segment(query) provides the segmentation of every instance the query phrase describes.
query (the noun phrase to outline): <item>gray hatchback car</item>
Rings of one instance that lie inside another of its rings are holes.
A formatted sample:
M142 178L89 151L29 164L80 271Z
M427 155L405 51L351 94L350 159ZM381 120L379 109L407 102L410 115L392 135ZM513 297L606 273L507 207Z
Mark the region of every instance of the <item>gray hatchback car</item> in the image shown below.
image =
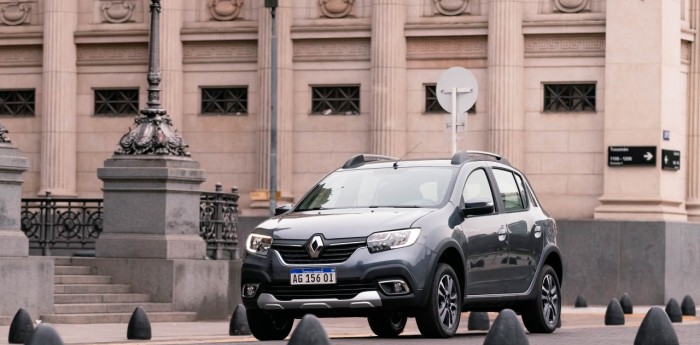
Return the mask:
M254 336L261 340L283 339L289 334L294 319L311 312L319 317L366 316L373 332L381 337L396 337L402 332L408 317L414 317L422 335L433 338L451 337L457 331L462 311L498 311L509 307L520 314L529 332L552 333L560 322L562 269L561 255L556 243L557 224L542 208L525 176L497 154L462 150L449 159L425 160L399 160L389 157L370 155L357 155L319 181L295 206L280 207L275 216L258 225L246 240L247 256L242 267L241 288L249 325Z

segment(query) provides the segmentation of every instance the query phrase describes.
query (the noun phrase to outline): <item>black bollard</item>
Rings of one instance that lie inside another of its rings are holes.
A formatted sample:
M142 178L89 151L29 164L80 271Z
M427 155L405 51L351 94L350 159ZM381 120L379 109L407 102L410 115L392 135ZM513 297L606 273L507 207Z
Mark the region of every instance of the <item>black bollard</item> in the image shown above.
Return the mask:
M247 319L246 310L243 304L238 304L233 313L230 321L229 330L229 335L250 335L251 333L248 323Z
M150 340L152 335L151 332L151 327L149 319L143 307L139 306L133 312L128 324L127 333L127 339L132 340Z
M468 320L468 330L483 330L488 331L490 327L490 322L489 317L487 312L470 312Z
M24 344L27 339L29 339L34 331L34 328L32 319L28 312L24 308L20 308L15 315L11 323L8 336L8 343L13 344Z
M499 314L485 338L483 345L500 345L504 344L513 345L529 345L528 339L514 311L510 309L504 309Z
M64 345L64 344L57 332L50 323L43 323L38 325L30 337L24 344L27 345Z
M622 297L620 298L619 302L622 308L624 314L632 314L633 312L633 304L631 299L628 293L624 293Z
M689 316L696 316L696 307L694 302L691 296L690 295L686 295L682 301L681 306L682 315Z
M669 318L672 323L682 323L683 319L682 318L682 314L680 306L674 298L671 298L668 302L665 308L665 311Z
M606 310L605 317L605 325L625 325L625 318L622 307L621 307L620 303L617 299L613 298L609 303Z
M679 345L679 341L672 325L666 313L659 306L653 306L646 315L641 324L634 341L634 345Z
M319 320L314 314L306 314L301 320L292 334L288 343L288 345L331 345L331 342Z
M583 294L581 294L577 296L575 303L575 308L586 308L588 307L587 302Z

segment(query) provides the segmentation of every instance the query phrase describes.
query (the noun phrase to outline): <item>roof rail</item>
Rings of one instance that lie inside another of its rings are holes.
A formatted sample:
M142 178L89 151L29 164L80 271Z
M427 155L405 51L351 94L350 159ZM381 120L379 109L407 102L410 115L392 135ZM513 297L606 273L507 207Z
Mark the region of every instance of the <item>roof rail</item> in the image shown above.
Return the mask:
M453 156L451 162L452 165L459 165L470 159L478 158L483 159L497 161L502 162L506 164L510 163L499 155L494 153L481 151L457 151Z
M394 161L398 158L388 156L368 154L359 154L352 157L346 161L342 168L345 169L356 167L368 162L379 161Z

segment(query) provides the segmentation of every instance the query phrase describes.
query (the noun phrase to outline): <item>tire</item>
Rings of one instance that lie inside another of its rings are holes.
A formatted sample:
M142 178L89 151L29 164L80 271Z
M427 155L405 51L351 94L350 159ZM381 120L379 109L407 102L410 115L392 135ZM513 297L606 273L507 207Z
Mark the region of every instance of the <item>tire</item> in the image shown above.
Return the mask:
M453 336L456 332L460 322L462 303L462 298L461 291L458 279L453 269L448 264L439 263L430 284L428 286L428 302L418 312L416 318L416 322L421 333L424 337L431 338L447 338Z
M535 287L538 291L534 300L530 302L526 309L522 311L522 320L527 330L531 333L552 333L560 323L561 311L561 291L558 277L553 268L548 265L544 265L538 277Z
M294 319L293 318L278 314L268 314L261 310L254 310L248 309L246 312L249 327L253 336L257 339L262 341L271 340L283 340L288 336L292 328Z
M402 333L405 327L408 318L404 315L399 313L378 313L368 317L368 322L371 329L379 338L392 338L396 337Z

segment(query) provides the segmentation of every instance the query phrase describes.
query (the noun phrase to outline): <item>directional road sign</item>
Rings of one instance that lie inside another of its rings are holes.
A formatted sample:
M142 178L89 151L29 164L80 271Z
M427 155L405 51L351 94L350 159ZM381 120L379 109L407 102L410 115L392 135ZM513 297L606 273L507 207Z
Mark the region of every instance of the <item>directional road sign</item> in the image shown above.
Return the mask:
M661 157L662 165L662 169L669 170L680 170L680 158L681 153L677 150L666 150L662 149L662 159Z
M656 158L657 146L608 146L608 166L614 167L621 166L626 166L630 165L635 166L656 166Z

